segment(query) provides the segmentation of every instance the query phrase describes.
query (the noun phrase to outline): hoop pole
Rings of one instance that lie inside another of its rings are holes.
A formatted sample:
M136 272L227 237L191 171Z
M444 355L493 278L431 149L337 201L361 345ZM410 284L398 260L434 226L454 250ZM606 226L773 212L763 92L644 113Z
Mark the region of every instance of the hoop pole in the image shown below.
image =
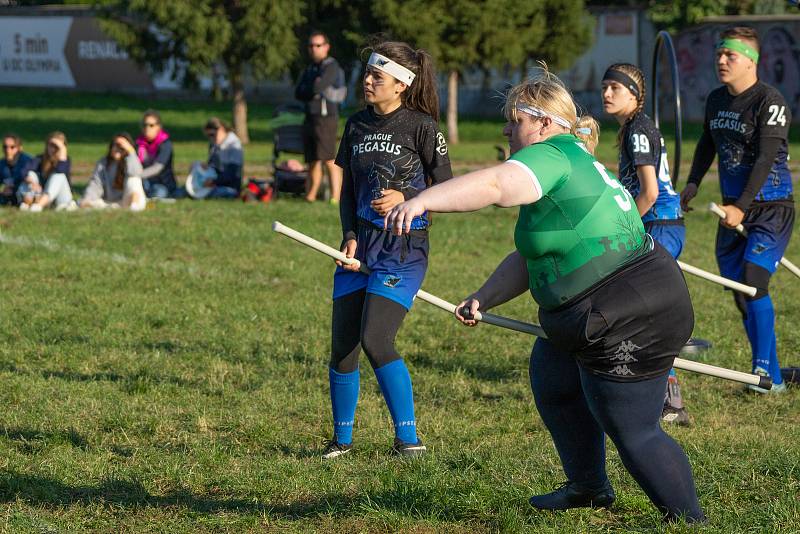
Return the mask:
M676 54L670 34L666 31L660 31L656 37L652 63L652 73L653 119L656 126L660 130L659 95L660 75L659 68L659 60L662 47L666 49L668 56L673 84L674 102L675 140L675 147L673 161L672 185L676 188L679 177L681 157L682 138L681 101L680 93L679 70Z

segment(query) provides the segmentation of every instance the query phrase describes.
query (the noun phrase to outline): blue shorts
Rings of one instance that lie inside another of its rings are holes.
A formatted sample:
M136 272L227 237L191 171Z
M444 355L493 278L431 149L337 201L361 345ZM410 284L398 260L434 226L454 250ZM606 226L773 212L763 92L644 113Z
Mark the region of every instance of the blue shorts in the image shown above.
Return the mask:
M361 222L358 229L357 248L355 257L371 270L370 276L360 272L347 271L338 266L334 275L333 299L364 289L369 293L380 295L398 303L410 310L415 296L421 287L426 272L428 260L428 245L427 230L414 230L409 234L398 236Z
M721 276L735 280L742 280L744 263L748 262L762 267L770 273L774 273L788 245L793 229L795 214L793 206L781 204L768 204L748 209L742 223L748 234L746 238L740 235L736 230L727 228L721 225L718 228L716 242L716 256Z
M647 233L669 253L674 259L678 259L682 251L685 242L686 230L681 218L676 220L655 220L647 222L644 226Z

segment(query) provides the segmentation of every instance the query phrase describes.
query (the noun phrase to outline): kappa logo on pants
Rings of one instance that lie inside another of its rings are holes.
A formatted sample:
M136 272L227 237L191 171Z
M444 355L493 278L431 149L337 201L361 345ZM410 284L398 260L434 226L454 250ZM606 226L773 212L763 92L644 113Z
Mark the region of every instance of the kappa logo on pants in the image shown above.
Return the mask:
M401 277L394 275L386 275L384 278L382 283L386 286L392 288L396 287L396 286L402 279Z
M610 358L611 361L619 361L627 363L632 362L639 362L631 353L642 348L627 340L623 340L620 344L615 353ZM621 366L623 367L627 370L627 366ZM629 374L634 374L628 370Z
M630 370L627 365L618 365L613 368L609 371L609 374L614 374L622 376L632 375L636 374Z

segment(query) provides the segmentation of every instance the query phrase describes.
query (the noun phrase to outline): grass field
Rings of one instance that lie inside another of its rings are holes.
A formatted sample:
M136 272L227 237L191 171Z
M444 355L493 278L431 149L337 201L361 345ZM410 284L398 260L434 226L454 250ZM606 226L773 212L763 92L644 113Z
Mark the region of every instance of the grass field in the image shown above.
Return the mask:
M397 341L414 378L418 426L431 453L419 460L401 461L387 454L392 438L390 418L365 357L355 435L357 451L341 461L323 464L317 456L330 430L327 372L332 264L323 257L269 231L275 219L334 245L338 243L338 213L332 206L282 199L266 205L183 201L134 214L118 212L27 213L0 210L0 381L0 531L7 532L466 532L641 532L662 530L658 514L622 467L612 445L608 454L609 473L619 498L611 511L576 510L555 514L536 513L526 504L530 494L548 491L563 479L556 453L533 405L526 371L532 338L488 326L465 330L446 314L419 301L409 315ZM798 532L800 517L800 392L796 388L779 397L746 395L737 384L684 372L681 377L693 427L668 429L688 453L711 532ZM424 288L453 302L477 287L511 248L515 210L488 209L474 214L437 216L432 233L431 262ZM692 277L688 279L697 317L695 334L715 343L703 361L741 370L749 369L749 350L733 300L718 287ZM65 118L75 160L91 163L102 151L108 131L135 126L144 101L131 105L109 97L83 109L42 93L31 98L52 102L50 119ZM772 279L783 365L800 365L800 282L783 269ZM222 106L172 103L164 121L188 140L180 163L204 155L198 128L210 111L223 114ZM688 241L682 260L713 272L714 215L699 209L687 215ZM54 126L43 119L27 127L25 117L3 106L0 121L35 139ZM535 305L526 295L498 309L497 313L535 322ZM267 115L252 105L254 137L268 139ZM694 203L700 209L718 195L712 179ZM800 260L800 246L795 239L786 256ZM267 152L266 140L254 144ZM688 531L675 525L668 532Z
M45 135L56 129L66 132L69 142L69 152L74 164L73 179L80 183L90 175L95 162L104 155L111 135L124 130L137 136L142 111L151 107L160 110L165 129L171 134L175 149L175 170L180 179L187 174L191 162L207 158L207 144L201 129L208 117L217 116L230 123L230 104L205 101L170 99L151 100L141 97L84 93L65 93L43 90L0 89L0 132L14 131L23 137L26 151L35 154L42 153ZM498 119L461 118L459 125L461 144L449 147L456 171L462 171L496 159L497 155L494 145L507 145L502 133L503 121L498 110ZM246 148L246 176L268 177L271 167L273 122L272 107L252 102L249 106L249 125L251 142ZM617 167L616 142L617 123L612 121L603 123L597 157L612 169ZM701 130L697 124L685 124L683 137L680 176L685 178L690 168L692 154ZM666 123L663 130L671 157L674 144L674 128ZM800 154L800 129L791 130L792 153ZM346 110L345 117L355 110Z

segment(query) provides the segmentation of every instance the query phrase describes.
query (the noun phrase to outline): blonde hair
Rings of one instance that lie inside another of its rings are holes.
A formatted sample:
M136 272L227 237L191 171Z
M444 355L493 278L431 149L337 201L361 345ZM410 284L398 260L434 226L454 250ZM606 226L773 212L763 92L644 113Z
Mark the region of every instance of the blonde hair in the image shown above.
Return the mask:
M556 75L549 71L545 62L539 62L539 66L528 79L514 86L508 91L503 111L506 119L510 121L517 121L517 106L527 106L539 109L549 116L564 120L570 125L569 129L570 133L575 134L577 118L577 111L572 95L565 85Z
M600 124L591 115L585 114L579 118L576 124L576 136L582 141L590 153L594 154L595 149L599 142L599 136Z

